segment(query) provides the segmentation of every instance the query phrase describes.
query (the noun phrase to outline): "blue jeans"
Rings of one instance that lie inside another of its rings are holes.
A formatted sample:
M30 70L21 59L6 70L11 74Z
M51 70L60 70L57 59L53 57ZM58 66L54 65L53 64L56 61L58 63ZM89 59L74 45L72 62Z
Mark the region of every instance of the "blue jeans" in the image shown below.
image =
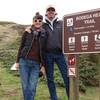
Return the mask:
M20 75L22 86L24 98L24 100L34 100L34 95L35 97L37 82L38 82L39 72L40 64L38 62L31 60L20 58L20 63L19 61L20 67Z
M47 53L46 58L46 69L45 67L46 70L47 82L50 94L51 100L58 100L56 92L56 89L54 81L54 62L57 64L63 78L66 89L66 92L69 99L69 79L67 73L67 67L68 67L66 63L64 55L61 53Z

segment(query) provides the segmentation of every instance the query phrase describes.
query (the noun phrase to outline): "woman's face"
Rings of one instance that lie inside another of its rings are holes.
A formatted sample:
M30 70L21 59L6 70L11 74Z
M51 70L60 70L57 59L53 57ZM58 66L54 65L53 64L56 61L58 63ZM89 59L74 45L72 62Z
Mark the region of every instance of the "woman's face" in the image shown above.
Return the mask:
M40 19L34 19L33 22L34 27L36 28L40 28L42 25L43 21Z

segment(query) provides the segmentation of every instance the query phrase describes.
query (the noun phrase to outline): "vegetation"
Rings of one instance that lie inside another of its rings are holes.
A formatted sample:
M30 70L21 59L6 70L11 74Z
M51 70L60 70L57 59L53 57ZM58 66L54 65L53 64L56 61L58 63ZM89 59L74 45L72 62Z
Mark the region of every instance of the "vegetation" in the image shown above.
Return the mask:
M82 55L78 56L78 61L79 75L80 88L79 89L84 92L86 91L86 86L95 86L99 87L99 68L97 63L98 61L93 61L93 60L92 58L91 60L91 55L88 55L90 54L86 55ZM94 59L95 60L98 55L93 55L95 56L92 55L94 57Z

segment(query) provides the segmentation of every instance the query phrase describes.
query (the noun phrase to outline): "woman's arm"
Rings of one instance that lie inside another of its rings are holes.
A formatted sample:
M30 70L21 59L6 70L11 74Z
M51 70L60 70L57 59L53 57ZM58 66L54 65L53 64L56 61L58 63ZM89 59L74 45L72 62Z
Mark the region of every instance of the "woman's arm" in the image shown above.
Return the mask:
M19 60L22 49L24 46L25 41L27 33L26 30L23 34L23 37L22 35L20 46L17 54L16 63L19 63Z

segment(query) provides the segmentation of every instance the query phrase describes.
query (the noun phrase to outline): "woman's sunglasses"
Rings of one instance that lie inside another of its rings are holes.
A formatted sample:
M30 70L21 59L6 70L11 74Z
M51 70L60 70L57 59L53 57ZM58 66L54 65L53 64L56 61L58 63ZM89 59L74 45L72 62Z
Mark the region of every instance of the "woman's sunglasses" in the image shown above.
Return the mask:
M43 21L39 19L35 19L37 20L34 20L34 22L41 22Z

